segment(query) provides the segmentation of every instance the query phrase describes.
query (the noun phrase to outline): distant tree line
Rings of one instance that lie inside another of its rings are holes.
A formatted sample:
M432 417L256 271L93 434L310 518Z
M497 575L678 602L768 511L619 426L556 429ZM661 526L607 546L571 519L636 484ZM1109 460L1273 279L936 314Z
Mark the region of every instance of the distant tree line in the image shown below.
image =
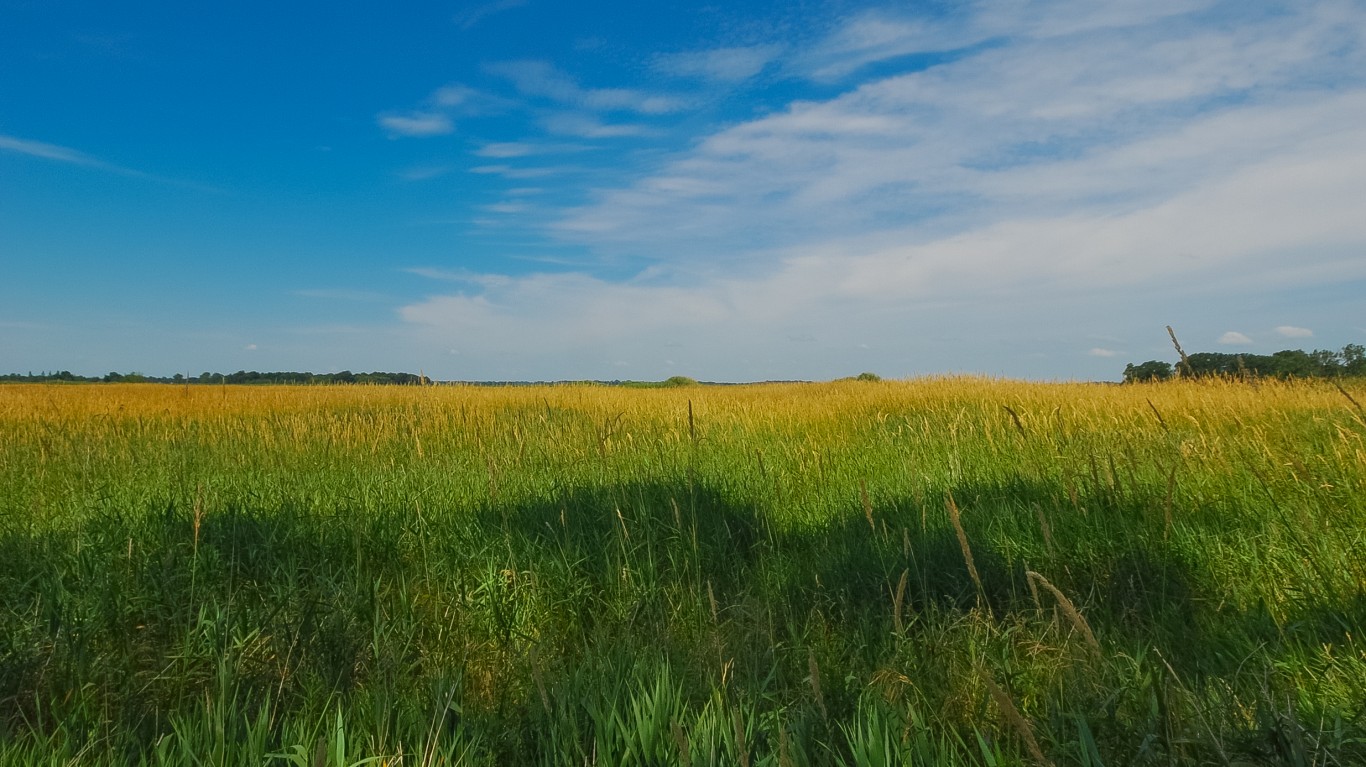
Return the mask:
M346 370L340 372L319 374L300 372L273 372L239 371L228 374L205 372L194 378L178 373L170 377L150 376L135 372L125 373L111 372L103 376L79 376L67 371L0 375L0 382L72 382L210 384L369 384L386 385L415 385L431 382L418 374L382 372L356 373Z
M1366 376L1366 347L1359 344L1348 344L1339 352L1328 350L1282 350L1269 355L1204 352L1189 354L1184 362L1170 363L1158 360L1152 360L1139 364L1128 363L1124 371L1125 383L1165 380L1175 377L1205 377L1218 376L1241 377L1314 378L1349 376Z

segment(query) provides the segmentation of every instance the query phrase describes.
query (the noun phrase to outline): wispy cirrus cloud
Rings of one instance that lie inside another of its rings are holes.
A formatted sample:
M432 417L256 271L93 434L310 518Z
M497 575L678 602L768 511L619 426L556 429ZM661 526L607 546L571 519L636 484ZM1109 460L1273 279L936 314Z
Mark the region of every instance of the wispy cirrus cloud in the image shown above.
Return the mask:
M472 154L478 157L498 159L508 159L553 154L561 154L585 151L592 147L579 143L540 141L513 141L509 142L492 142L486 143L473 150Z
M489 164L476 166L469 169L471 173L483 175L492 175L510 179L528 179L549 177L563 174L570 169L559 166L514 166L506 164Z
M528 156L535 153L535 146L526 142L490 142L474 150L473 154L480 157L505 159Z
M590 114L574 112L557 112L543 116L541 123L547 131L553 134L592 139L639 137L656 135L658 131L646 125L635 123L611 123L605 122Z
M376 122L392 138L417 138L449 135L455 131L457 118L486 115L509 108L511 102L455 82L438 88L426 97L420 106L414 109L386 111L376 116Z
M384 114L377 118L379 124L392 138L401 137L429 137L451 134L455 129L454 124L450 117L444 114L429 112L410 112L401 114Z
M6 151L43 159L72 164L98 168L123 170L97 159L77 150L62 146L5 135L0 135L0 151Z
M852 74L872 63L917 54L944 52L966 47L982 42L987 33L968 24L951 20L929 20L895 15L882 11L869 11L843 21L830 34L792 61L790 66L794 73L817 80L835 80Z
M104 161L87 153L68 147L0 134L0 152L9 152L45 160L107 172L128 177L147 180L208 193L221 193L220 189L201 184L158 175Z
M741 82L757 75L782 54L786 47L779 44L760 44L750 46L718 48L713 49L656 54L652 63L656 70L667 75L723 83Z
M508 80L525 96L547 99L560 104L592 111L626 111L649 115L661 115L680 111L688 106L689 100L680 96L627 88L583 88L571 77L548 62L536 60L517 60L490 63L485 68L491 73Z

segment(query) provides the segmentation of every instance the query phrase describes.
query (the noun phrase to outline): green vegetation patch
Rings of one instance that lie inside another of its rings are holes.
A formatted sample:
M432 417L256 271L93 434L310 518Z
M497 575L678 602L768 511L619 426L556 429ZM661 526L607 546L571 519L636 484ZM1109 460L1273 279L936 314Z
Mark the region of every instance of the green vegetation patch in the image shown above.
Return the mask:
M1360 763L1366 759L1366 487L1366 422L1332 384L1204 381L1118 387L945 380L724 387L202 387L14 385L0 395L0 761L12 763L149 764L625 764L702 765Z

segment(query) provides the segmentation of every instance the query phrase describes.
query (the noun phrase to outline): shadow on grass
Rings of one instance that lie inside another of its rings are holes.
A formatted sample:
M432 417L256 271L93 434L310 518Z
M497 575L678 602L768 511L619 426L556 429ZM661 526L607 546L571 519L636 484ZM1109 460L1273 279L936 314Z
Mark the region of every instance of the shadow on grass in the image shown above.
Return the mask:
M1062 495L1058 487L1016 478L994 484L953 486L975 574L940 497L891 499L865 511L857 501L822 524L802 526L779 521L719 489L679 482L635 483L565 490L549 498L473 509L432 509L430 525L404 510L314 512L228 508L197 517L192 509L170 506L142 516L109 516L63 534L12 528L0 533L0 603L9 611L0 633L0 725L12 729L111 718L149 743L167 727L159 712L200 699L214 683L216 664L228 658L242 688L275 694L283 705L315 695L353 695L381 682L401 691L423 687L439 663L456 664L472 646L501 668L525 664L520 647L540 642L567 657L562 673L607 673L593 666L567 667L597 641L616 641L617 655L631 650L690 653L712 664L721 645L749 660L738 668L739 684L765 685L779 647L794 657L781 672L790 688L801 689L811 615L819 614L843 641L874 653L886 650L900 582L906 613L966 612L985 605L998 618L1037 611L1025 568L1040 572L1081 610L1108 648L1156 646L1187 684L1237 673L1250 648L1350 643L1366 620L1366 595L1332 605L1304 604L1279 625L1266 609L1230 610L1210 566L1164 537L1161 494L1104 489ZM71 689L89 693L81 711L59 705ZM857 701L829 692L831 710L849 712ZM511 698L492 677L483 684L500 701ZM535 589L520 586L523 572L541 580Z

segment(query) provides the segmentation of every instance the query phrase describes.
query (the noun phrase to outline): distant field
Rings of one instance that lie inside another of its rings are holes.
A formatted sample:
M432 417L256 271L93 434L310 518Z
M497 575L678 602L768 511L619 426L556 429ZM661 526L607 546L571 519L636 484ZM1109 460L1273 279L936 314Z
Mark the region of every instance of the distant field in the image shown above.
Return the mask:
M951 379L677 388L69 385L0 385L0 763L353 765L358 763L495 765L1366 764L1366 424L1364 384L1198 381L1120 386Z

